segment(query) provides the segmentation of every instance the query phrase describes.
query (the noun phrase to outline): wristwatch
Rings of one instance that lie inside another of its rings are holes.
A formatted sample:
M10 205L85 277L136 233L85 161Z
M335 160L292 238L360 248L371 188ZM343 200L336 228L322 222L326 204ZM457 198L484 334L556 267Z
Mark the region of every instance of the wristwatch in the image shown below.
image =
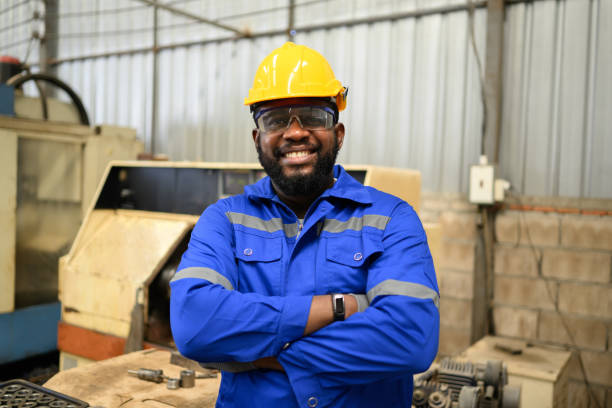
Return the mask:
M333 317L333 321L345 321L345 300L343 294L331 294L332 299Z

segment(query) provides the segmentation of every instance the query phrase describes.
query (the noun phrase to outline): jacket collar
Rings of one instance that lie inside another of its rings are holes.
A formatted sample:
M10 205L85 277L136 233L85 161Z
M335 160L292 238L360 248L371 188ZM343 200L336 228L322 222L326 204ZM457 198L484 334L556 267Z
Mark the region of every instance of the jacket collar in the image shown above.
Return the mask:
M322 193L320 197L332 197L342 199L347 199L362 204L369 204L373 203L372 197L367 189L360 183L347 173L341 165L335 165L334 170L334 177L337 179L333 186ZM246 186L244 190L247 197L253 199L268 199L273 200L278 198L272 186L269 176L266 176L254 184Z

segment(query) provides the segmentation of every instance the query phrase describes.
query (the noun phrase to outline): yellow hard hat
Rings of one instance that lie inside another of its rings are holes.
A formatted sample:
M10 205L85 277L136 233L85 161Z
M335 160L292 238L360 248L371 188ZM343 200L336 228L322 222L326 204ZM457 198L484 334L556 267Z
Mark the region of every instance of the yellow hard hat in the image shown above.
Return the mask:
M252 87L249 91L248 97L244 99L244 104L248 105L271 100L301 97L334 97L339 112L345 108L348 89L337 80L327 60L318 52L303 45L297 45L291 42L287 42L281 47L276 49L264 59L257 69Z

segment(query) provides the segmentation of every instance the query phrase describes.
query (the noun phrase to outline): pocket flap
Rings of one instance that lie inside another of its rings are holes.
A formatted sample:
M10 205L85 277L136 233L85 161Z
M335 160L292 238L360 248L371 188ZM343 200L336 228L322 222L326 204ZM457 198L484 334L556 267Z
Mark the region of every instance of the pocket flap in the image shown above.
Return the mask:
M280 260L282 253L282 237L272 237L268 238L242 232L236 234L236 243L235 254L238 259L248 262L270 262Z
M331 237L327 237L326 254L327 259L341 264L356 267L361 266L372 254L383 252L383 246L379 239L373 237L361 236L346 236Z

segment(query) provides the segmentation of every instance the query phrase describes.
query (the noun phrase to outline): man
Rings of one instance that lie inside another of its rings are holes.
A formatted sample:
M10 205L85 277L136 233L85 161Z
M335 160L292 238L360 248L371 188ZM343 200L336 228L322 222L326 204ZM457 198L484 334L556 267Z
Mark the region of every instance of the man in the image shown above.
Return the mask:
M334 162L344 140L345 130L337 115L346 106L346 92L323 57L308 47L287 43L263 59L245 104L250 106L256 126L253 138L260 162L269 176L246 188L243 195L226 198L207 208L194 228L188 248L171 283L171 322L175 341L182 354L201 362L217 362L223 371L217 407L411 407L412 375L427 369L437 352L439 327L438 294L435 273L424 230L414 210L402 200L358 183Z

